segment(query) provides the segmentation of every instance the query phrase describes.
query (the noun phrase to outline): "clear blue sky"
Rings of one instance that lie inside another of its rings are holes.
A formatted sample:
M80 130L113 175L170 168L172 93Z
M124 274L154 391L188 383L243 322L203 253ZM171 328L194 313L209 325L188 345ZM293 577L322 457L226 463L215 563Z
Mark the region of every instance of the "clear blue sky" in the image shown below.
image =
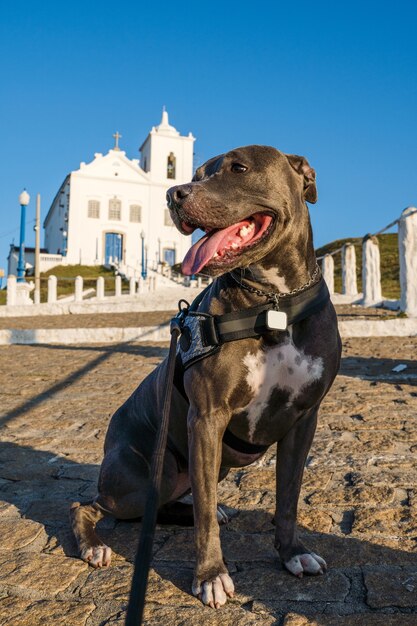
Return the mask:
M8 248L13 236L18 242L20 213L17 198L23 186L31 193L28 222L34 218L36 192L42 194L42 218L66 174L97 152L106 152L113 144L112 134L117 130L123 135L121 146L132 159L151 126L159 123L163 104L167 106L171 121L183 135L191 131L196 137L196 164L214 155L240 145L255 143L272 145L284 151L305 155L317 173L319 200L311 209L316 246L344 236L359 236L379 229L398 215L402 209L417 202L417 4L415 0L395 2L272 2L143 2L109 1L35 2L17 0L1 3L0 46L0 107L2 155L0 174L0 267L5 267ZM25 243L33 244L33 221Z

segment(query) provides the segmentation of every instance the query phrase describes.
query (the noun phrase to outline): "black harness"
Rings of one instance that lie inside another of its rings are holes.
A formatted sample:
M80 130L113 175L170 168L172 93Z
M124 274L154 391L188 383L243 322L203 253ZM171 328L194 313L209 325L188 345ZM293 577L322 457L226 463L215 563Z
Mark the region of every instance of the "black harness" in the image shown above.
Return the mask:
M249 338L272 337L283 331L271 328L268 322L269 311L277 311L278 303L276 299L259 306L222 315L211 315L197 310L211 284L197 296L190 306L185 300L179 302L179 312L175 319L181 329L181 335L177 352L174 379L174 385L184 398L188 401L183 382L184 371L196 362L218 352L223 344L232 341ZM320 310L326 305L330 298L329 291L322 276L319 281L295 294L279 294L279 311L285 313L287 317L287 324L291 325L306 319ZM237 437L227 429L222 441L235 450L249 454L264 453L268 447L249 443Z

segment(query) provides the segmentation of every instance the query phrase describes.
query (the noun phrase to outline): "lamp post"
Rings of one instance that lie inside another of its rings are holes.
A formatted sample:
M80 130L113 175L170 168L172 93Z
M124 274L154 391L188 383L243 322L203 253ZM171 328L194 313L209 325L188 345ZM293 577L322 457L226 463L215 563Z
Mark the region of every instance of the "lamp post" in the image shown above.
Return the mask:
M145 233L142 229L141 235L140 235L142 243L141 250L141 262L142 268L141 275L144 280L146 280L147 276L147 272L145 256Z
M158 236L158 256L157 263L160 264L161 262L161 240Z
M17 269L17 282L25 282L25 241L24 243L25 235L26 207L30 201L30 197L25 188L19 196L19 203L21 207L20 239L19 255Z

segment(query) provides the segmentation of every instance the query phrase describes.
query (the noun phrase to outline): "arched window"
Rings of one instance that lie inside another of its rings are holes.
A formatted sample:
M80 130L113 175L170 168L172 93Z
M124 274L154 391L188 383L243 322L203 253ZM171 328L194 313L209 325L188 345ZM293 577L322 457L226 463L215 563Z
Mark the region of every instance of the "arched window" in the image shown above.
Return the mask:
M137 222L135 223L141 222L141 206L136 204L132 204L131 206L130 204L130 222Z
M100 217L100 202L96 200L89 200L88 203L88 217L90 218L94 218L99 219Z
M108 215L109 220L116 220L120 221L121 219L121 201L115 197L109 200L109 217Z
M170 179L175 179L176 177L176 158L173 153L171 151L167 159L167 178Z

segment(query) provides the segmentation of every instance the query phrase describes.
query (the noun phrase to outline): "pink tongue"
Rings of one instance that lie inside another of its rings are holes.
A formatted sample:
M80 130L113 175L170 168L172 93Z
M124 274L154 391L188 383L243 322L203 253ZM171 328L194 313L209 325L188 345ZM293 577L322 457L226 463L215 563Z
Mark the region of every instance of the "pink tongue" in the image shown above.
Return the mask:
M242 227L249 225L246 219L244 222L238 223L226 228L204 236L193 245L187 253L182 263L182 272L186 275L190 275L198 273L211 259L216 251L221 249L223 240L227 240L229 233L236 234Z

